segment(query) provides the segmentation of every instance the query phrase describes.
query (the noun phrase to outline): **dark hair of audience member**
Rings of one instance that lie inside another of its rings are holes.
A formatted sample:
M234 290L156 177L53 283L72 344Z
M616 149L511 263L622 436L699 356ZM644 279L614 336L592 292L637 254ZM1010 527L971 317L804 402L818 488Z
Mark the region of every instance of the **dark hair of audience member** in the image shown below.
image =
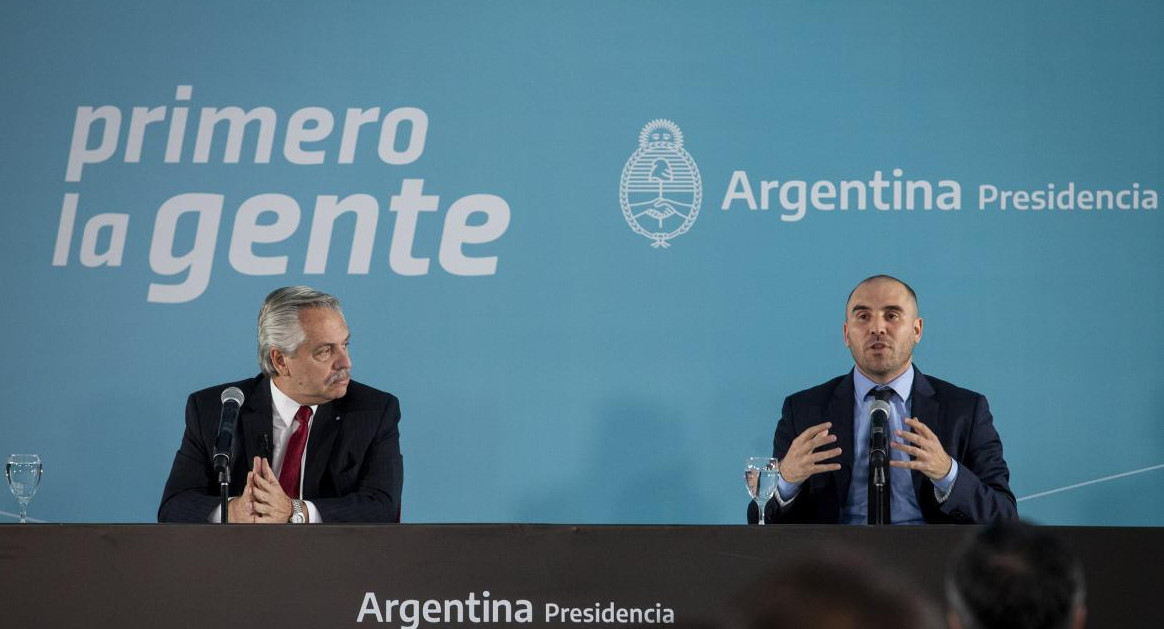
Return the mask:
M910 584L883 570L875 568L860 552L853 551L842 554L834 553L795 560L785 567L774 571L744 592L736 606L741 610L737 624L742 629L928 629L940 627L940 618L934 607Z
M948 617L951 626L963 629L1066 629L1083 626L1085 611L1084 601L1085 589L1081 564L1056 537L1046 530L1019 522L1000 521L981 530L955 555L949 571L946 586Z

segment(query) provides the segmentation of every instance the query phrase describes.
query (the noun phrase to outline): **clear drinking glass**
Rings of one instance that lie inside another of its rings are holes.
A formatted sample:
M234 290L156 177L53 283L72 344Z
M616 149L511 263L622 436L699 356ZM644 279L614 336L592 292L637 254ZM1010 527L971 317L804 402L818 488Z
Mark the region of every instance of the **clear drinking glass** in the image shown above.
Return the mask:
M765 524L765 506L774 495L777 489L777 475L779 463L777 459L768 457L749 457L746 461L744 477L746 486L750 495L759 508L759 525Z
M6 476L10 488L19 503L20 515L20 523L26 523L28 505L38 488L43 472L41 458L35 454L11 454L8 458L6 466Z

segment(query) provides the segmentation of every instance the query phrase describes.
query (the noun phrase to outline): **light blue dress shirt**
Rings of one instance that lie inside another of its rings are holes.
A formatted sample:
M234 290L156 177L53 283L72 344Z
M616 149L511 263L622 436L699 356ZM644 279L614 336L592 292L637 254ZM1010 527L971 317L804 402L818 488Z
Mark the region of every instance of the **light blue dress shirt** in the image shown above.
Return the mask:
M874 399L870 393L877 385L854 367L854 442L852 446L854 461L848 495L841 521L847 524L866 524L868 517L868 461L871 426L869 411ZM890 517L893 524L925 524L912 483L911 470L890 467L891 504ZM898 430L907 430L903 423L905 418L911 417L912 400L911 395L915 371L912 367L886 385L893 390L889 423L890 438L900 444L905 442L894 433ZM939 502L946 501L956 479L958 468L957 461L952 461L951 469L945 477L934 482L935 495ZM778 503L782 506L790 504L799 491L800 483L789 483L781 478L778 482ZM909 456L902 451L890 449L890 460L909 461Z

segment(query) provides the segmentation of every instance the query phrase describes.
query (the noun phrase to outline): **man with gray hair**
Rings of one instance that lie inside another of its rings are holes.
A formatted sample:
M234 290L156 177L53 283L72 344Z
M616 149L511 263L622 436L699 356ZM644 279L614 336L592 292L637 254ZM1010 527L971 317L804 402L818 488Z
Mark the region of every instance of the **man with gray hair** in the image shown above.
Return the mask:
M306 286L279 288L266 297L258 316L258 358L263 373L250 379L216 386L191 394L187 400L185 432L166 484L158 514L159 522L221 522L220 492L213 457L224 390L236 387L244 396L237 423L227 519L230 523L399 522L403 467L399 444L399 405L397 397L351 380L350 335L338 299Z

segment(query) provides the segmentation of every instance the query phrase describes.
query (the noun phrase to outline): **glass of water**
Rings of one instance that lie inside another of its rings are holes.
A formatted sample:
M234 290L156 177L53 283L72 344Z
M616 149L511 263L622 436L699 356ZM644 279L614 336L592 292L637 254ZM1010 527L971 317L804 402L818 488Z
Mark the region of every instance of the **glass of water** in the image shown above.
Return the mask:
M42 475L42 463L40 457L35 454L13 454L8 457L6 468L6 476L10 488L19 503L20 515L20 523L26 523L28 505L38 488Z
M765 524L765 507L774 495L777 489L778 460L770 457L749 457L746 461L744 477L746 486L750 495L759 508L759 525Z

